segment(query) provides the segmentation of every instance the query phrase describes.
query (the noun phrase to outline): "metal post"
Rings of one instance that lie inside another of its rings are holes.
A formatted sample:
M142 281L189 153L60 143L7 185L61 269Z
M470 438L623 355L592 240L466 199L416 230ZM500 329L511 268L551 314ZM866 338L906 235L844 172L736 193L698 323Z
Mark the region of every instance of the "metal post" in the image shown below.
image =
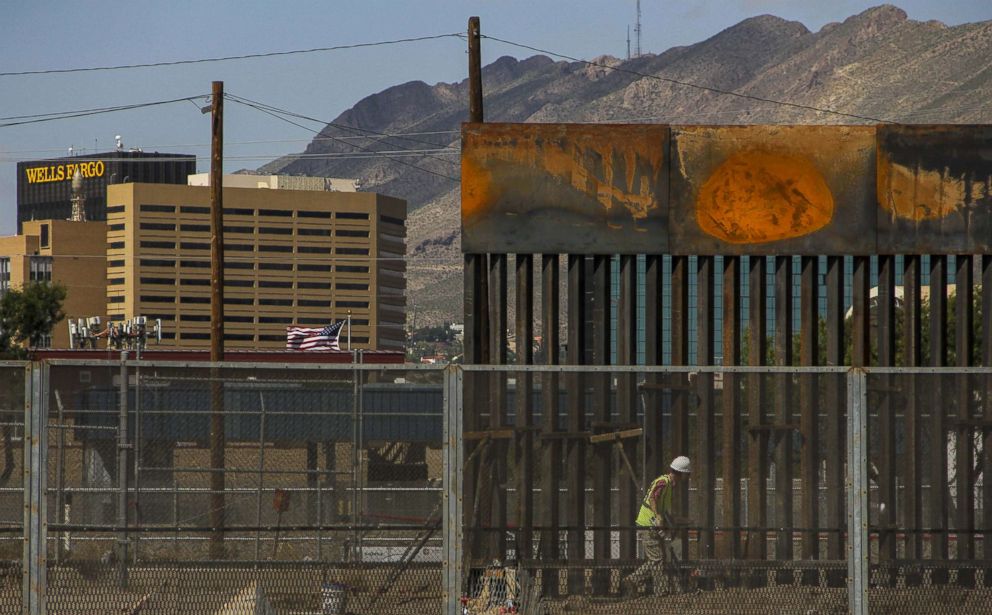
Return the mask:
M868 466L867 401L866 372L862 369L854 368L848 372L847 381L848 404L847 425L847 464L848 468L846 485L848 526L848 571L849 611L852 615L868 615L867 601L869 544L868 539Z
M360 372L353 370L353 379L352 424L352 440L351 444L352 460L352 524L354 528L353 549L352 554L354 561L360 561L361 555L359 545L361 530L359 526L360 522L358 496L358 486L360 478L360 465L358 447L359 438L358 431L358 400L360 393L358 378Z
M128 438L128 382L127 351L122 351L120 369L119 414L117 453L118 490L117 513L118 532L117 547L118 583L120 587L124 588L128 585L127 570L127 559L128 543L127 526L128 522L127 507L127 452L129 447Z
M64 406L59 393L56 389L54 394L57 407L57 423L58 427L57 436L56 463L56 485L55 501L56 519L68 524L70 520L64 513L65 506L64 499L65 491L64 487L65 469L65 423ZM60 563L66 547L64 543L68 538L68 534L58 531L56 537L56 546L55 557L56 563Z
M23 526L24 530L23 555L22 615L42 615L46 614L47 574L46 542L47 538L47 500L45 496L47 484L47 394L47 366L36 363L25 367L25 387L23 469Z
M258 482L258 488L256 500L256 529L255 552L254 559L256 563L260 561L261 535L263 490L265 455L265 422L266 408L263 393L259 392L259 399L260 404L259 445Z
M462 591L463 565L463 498L462 493L464 450L462 435L463 397L463 370L450 364L444 371L444 433L443 454L444 498L443 533L444 549L443 574L445 598L445 614L450 615L461 615L460 599Z

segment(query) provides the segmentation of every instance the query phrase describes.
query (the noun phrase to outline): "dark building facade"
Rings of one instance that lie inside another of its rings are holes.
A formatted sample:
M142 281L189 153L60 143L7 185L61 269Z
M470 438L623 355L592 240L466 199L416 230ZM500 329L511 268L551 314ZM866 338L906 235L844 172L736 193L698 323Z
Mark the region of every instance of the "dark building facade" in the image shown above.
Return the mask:
M86 198L85 209L88 221L106 221L106 201L107 185L127 182L181 184L186 184L188 175L196 173L196 160L194 155L135 151L111 151L97 154L18 162L17 167L17 211L18 233L25 221L47 219L68 219L71 215L72 178L78 168L83 180L83 194Z

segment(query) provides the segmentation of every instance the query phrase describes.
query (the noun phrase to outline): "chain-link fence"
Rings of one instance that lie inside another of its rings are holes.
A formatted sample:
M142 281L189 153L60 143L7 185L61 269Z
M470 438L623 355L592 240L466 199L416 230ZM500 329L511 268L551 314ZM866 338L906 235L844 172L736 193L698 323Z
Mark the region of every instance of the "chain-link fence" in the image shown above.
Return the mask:
M441 583L442 371L438 369L306 368L241 365L218 367L137 362L53 363L49 371L48 503L48 613L101 612L183 613L320 612L326 602L344 606L351 612L440 611L443 596ZM249 611L235 605L260 604Z
M43 364L0 364L3 439L0 508L0 611L33 613L38 595L49 613L493 613L781 612L840 613L866 605L872 613L980 613L992 610L992 553L984 545L992 526L992 492L988 485L992 370L745 368L498 367L320 366L55 361ZM663 538L636 523L646 490L679 453L692 458L691 478L676 485ZM40 412L48 427L35 427Z

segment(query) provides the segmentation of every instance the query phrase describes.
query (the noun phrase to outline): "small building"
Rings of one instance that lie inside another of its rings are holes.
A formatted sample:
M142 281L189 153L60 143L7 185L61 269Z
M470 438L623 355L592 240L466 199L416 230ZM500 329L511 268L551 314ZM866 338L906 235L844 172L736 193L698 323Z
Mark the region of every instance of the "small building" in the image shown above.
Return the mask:
M40 220L24 222L22 234L0 238L0 294L11 288L18 288L31 281L61 282L68 290L63 310L69 318L104 315L106 307L106 225L102 222L75 222L67 220ZM49 345L55 347L69 347L69 329L61 324L56 327Z

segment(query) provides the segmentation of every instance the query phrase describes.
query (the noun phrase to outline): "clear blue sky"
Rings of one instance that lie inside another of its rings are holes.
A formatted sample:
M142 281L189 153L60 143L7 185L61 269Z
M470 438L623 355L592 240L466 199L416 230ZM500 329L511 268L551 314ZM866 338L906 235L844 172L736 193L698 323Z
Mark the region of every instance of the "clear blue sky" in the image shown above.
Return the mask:
M37 1L5 3L0 21L0 73L157 62L324 47L462 32L470 15L480 15L483 33L583 58L625 54L627 27L634 22L635 0L405 0L359 0L265 2L248 0L92 2ZM456 82L466 77L465 43L460 38L259 59L141 69L0 77L0 118L155 101L209 93L212 80L223 80L227 92L329 121L366 95L409 80ZM12 234L16 226L16 160L65 155L70 146L92 152L113 149L114 135L121 134L126 147L197 154L201 172L208 169L210 119L189 102L82 118L0 128L0 234ZM678 3L642 0L642 51L655 52L703 40L749 16L769 13L801 22L814 31L879 3L860 0L687 0ZM245 107L226 105L225 150L227 171L254 167L284 154L302 150L313 134ZM904 0L898 4L915 20L938 19L950 25L992 19L991 0ZM484 63L503 55L528 56L524 51L484 40Z

